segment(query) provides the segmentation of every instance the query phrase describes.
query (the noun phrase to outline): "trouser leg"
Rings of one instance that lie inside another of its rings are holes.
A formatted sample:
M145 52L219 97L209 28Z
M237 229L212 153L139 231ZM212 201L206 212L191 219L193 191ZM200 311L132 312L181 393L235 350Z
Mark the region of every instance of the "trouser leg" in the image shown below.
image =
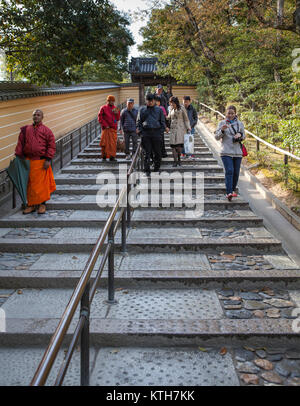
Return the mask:
M125 144L125 154L128 155L129 155L130 151L129 152L130 140L130 133L126 132L124 132Z
M167 154L166 152L165 143L164 132L162 132L161 135L161 150L162 156Z
M132 136L133 150L133 155L136 152L138 143L138 135L136 133L132 133L131 136Z
M154 165L154 169L159 169L161 164L161 157L162 153L161 148L161 135L159 134L154 134L156 135L152 135L151 138L153 154Z
M233 159L233 192L236 188L238 183L240 171L240 169L242 158L240 157L236 157L234 158Z
M233 192L233 175L234 171L233 164L233 158L229 156L221 156L222 159L225 171L225 181L227 195Z
M152 146L151 137L150 135L142 135L142 146L145 152L144 167L144 171L146 172L150 172L150 158L152 150Z

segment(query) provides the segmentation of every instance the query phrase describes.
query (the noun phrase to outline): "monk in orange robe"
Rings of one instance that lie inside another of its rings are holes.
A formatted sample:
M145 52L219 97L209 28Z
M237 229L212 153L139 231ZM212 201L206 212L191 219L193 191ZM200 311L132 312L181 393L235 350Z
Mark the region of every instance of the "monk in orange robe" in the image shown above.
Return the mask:
M50 199L51 193L56 190L56 186L52 170L50 163L55 154L56 149L55 138L51 130L42 123L43 117L43 112L37 109L33 113L33 124L22 127L21 130L15 152L15 154L21 158L25 158L30 160L30 169L27 190L27 206L23 212L23 214L28 214L35 211L38 207L38 214L44 214L46 211L46 201Z
M120 112L118 108L114 104L116 98L112 95L107 96L107 104L101 107L98 116L98 120L101 126L102 130L100 144L102 156L102 160L105 161L108 157L110 161L115 161L117 150L117 130L118 122L120 119Z

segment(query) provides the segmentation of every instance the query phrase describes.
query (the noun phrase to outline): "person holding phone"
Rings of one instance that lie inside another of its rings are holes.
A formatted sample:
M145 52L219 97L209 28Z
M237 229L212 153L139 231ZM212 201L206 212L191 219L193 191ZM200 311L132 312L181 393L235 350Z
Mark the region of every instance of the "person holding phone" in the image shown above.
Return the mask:
M226 111L226 116L224 120L221 120L215 133L215 138L221 141L222 145L220 154L222 159L225 171L226 198L231 201L233 197L237 197L236 189L238 182L242 157L242 152L241 141L245 139L245 132L244 125L237 117L237 111L235 106L229 106Z

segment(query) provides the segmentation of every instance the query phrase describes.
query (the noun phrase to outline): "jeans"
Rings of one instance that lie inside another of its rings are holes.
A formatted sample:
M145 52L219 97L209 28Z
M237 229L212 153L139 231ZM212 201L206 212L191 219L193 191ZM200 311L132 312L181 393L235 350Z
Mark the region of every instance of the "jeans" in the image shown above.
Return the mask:
M191 130L191 134L194 135L195 133L195 128L192 128ZM182 153L183 154L185 154L185 151L183 146ZM186 156L190 156L192 154L186 154Z
M227 194L233 193L237 186L239 177L241 161L242 161L242 157L238 157L222 156L222 159L225 171L225 180L226 190Z
M133 154L134 154L137 148L138 138L138 134L137 136L136 132L125 132L124 130L125 146L125 154L128 155L129 155L130 151L129 149L130 143L130 137L132 138L133 148Z

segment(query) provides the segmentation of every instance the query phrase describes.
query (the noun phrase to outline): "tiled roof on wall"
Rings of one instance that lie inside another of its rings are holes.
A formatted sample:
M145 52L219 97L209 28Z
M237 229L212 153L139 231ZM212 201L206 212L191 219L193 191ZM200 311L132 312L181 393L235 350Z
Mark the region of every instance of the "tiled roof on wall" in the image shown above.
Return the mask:
M10 100L20 98L24 98L42 96L75 92L91 91L96 90L118 88L121 86L117 84L112 82L85 82L85 83L68 86L39 87L35 85L29 83L23 82L12 82L0 81L0 101Z

